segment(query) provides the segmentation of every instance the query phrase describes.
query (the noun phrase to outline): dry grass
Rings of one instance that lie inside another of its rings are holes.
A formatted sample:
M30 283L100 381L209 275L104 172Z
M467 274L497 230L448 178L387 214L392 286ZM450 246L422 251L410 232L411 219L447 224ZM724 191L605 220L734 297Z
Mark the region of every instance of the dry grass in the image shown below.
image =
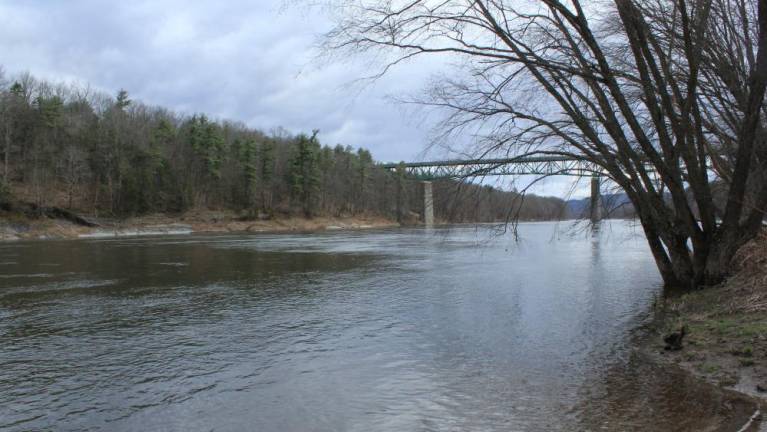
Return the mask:
M733 260L734 267L737 272L760 273L767 277L767 229L760 232L755 239L749 242L739 250Z
M733 260L734 276L727 281L722 287L729 296L728 306L733 312L752 313L767 312L767 230L762 230L755 239L749 242L740 249Z
M733 259L732 266L734 274L723 284L666 301L666 311L683 315L692 320L701 320L716 316L722 316L746 313L767 313L767 230L764 230L753 240L744 245L737 253Z

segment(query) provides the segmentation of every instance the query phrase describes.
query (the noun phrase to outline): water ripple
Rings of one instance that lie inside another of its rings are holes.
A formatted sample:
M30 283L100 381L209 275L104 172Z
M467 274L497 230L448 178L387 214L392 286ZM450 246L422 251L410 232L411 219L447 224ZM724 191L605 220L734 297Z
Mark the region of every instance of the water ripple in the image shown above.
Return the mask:
M714 398L667 371L637 364L630 351L631 332L642 322L660 281L644 242L618 236L623 227L614 227L607 239L565 235L552 243L554 224L522 225L524 244L500 237L489 243L474 230L389 230L309 235L198 236L56 242L3 246L0 300L0 430L197 430L434 431L641 430L669 424L680 415L706 420ZM696 402L669 404L670 398L685 398L694 390ZM672 381L673 391L662 386Z

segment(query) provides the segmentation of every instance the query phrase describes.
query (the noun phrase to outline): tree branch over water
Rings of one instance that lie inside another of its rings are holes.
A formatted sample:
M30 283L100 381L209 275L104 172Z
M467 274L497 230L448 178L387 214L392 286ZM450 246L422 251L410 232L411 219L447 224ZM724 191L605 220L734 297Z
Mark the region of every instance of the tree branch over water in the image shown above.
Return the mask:
M598 165L604 174L626 193L637 212L660 272L668 286L690 288L722 281L734 252L760 229L767 203L767 145L764 138L765 114L763 104L767 75L767 4L756 0L623 0L592 2L543 0L513 1L500 0L386 1L351 0L334 2L339 18L336 26L324 39L325 52L346 56L372 54L386 59L381 74L421 56L443 56L458 65L437 79L420 103L445 111L442 136L456 135L470 127L480 132L476 152L488 155L554 152L582 157ZM724 206L715 205L714 190L723 191Z

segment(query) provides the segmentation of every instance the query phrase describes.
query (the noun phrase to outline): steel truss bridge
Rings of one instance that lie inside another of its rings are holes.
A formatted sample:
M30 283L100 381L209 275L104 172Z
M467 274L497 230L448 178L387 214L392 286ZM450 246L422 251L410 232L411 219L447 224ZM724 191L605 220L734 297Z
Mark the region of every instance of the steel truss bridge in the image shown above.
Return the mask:
M599 176L602 170L595 164L586 160L563 156L528 156L524 157L493 159L453 160L418 162L385 163L380 166L385 169L396 172L401 172L406 175L422 180L451 179L460 179L470 177L518 175L542 175Z
M563 175L584 177L591 176L590 219L594 222L600 221L602 217L602 201L600 191L600 179L603 171L595 164L585 160L572 157L560 156L524 156L512 158L434 161L424 162L405 162L380 164L382 168L423 181L423 219L427 227L434 224L434 213L431 180L444 179L462 179L472 177L518 175L535 175L544 176Z

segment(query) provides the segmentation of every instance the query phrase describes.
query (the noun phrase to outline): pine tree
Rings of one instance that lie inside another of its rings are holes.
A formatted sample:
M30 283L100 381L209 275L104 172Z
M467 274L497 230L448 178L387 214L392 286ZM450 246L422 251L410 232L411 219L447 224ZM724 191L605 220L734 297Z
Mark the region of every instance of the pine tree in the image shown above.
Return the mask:
M190 143L192 148L198 156L202 159L205 170L205 175L213 179L219 179L221 174L220 171L224 142L220 128L217 124L209 121L205 115L201 115L192 117L192 125L190 133Z
M315 130L310 138L303 134L298 136L296 147L296 151L291 164L290 179L291 188L293 196L298 199L306 216L311 216L316 206L317 192L319 188L320 181L318 161L318 155L320 148L316 135L320 132Z
M256 141L252 138L247 138L241 145L240 151L241 153L241 162L243 167L245 195L246 199L245 203L251 217L255 216L255 208L258 182L258 173L257 146Z
M271 212L272 191L275 159L274 152L274 142L270 139L266 139L261 145L259 149L260 173L261 178L260 179L262 195L261 198L261 206L263 211L268 213Z
M117 109L122 111L130 105L132 101L129 99L128 92L122 88L118 93L116 97L116 101L115 106Z
M368 184L370 181L370 175L373 164L372 156L369 151L360 148L357 152L359 162L358 169L358 176L357 180L358 188L358 195L356 200L362 208L366 208L367 201L366 197L368 193Z

